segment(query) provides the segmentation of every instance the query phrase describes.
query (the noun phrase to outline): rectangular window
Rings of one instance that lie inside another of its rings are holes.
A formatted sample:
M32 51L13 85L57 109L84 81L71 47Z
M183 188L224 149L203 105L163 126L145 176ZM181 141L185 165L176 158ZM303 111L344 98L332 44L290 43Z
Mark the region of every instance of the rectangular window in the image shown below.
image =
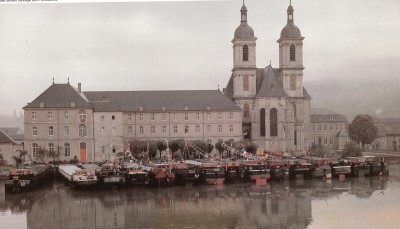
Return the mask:
M229 119L232 120L233 120L233 113L231 113L233 112L229 113Z
M143 121L143 113L140 113L139 116L139 120L142 121Z
M332 138L330 138L330 144L333 145L334 143L334 139Z
M64 111L64 119L68 119L69 118L69 114L68 111Z
M207 121L211 121L211 113L207 113Z
M166 121L166 113L162 113L162 121Z
M233 125L230 125L230 133L231 133L235 132L233 130Z
M52 119L53 117L53 112L51 111L50 110L47 114L48 119Z
M162 126L162 133L165 134L166 134L167 130L166 132L166 126Z
M177 113L174 113L173 117L173 121L177 121Z
M211 139L207 139L207 144L212 144L212 140Z
M325 146L327 143L328 145L327 138L324 138L324 142Z
M69 136L69 126L64 126L64 134L65 136Z
M221 133L222 133L222 125L218 125L218 132Z
M105 151L105 146L102 146L101 149L101 151L104 155Z
M115 134L116 132L116 128L114 127L112 127L112 134Z
M190 120L189 119L188 113L185 113L184 116L184 120L186 121Z
M324 125L324 131L327 131L327 125Z
M222 113L218 113L218 120L222 120Z
M312 131L315 131L315 125L312 125Z
M32 120L36 120L37 118L37 112L32 112L31 115Z
M336 125L336 131L340 130L339 129L339 125Z
M249 75L243 75L243 91L249 91Z
M116 146L114 145L112 145L111 149L112 147L112 153L116 153Z
M53 136L54 131L53 126L49 126L48 131L49 136Z
M185 127L184 133L185 131L185 134L189 133L189 126L187 124Z
M207 125L207 132L210 133L211 133L211 125Z
M49 153L50 152L54 152L54 144L53 143L49 143L48 146Z
M178 133L178 127L176 125L172 128L174 129L174 133Z
M70 144L69 143L65 143L64 146L64 153L65 157L70 157Z
M144 133L144 128L145 127L141 126L139 128L139 133L142 134Z
M333 131L334 130L333 125L330 125L330 131Z
M131 122L132 118L132 114L128 114L128 122Z
M196 120L199 121L200 119L200 114L198 113L196 113Z
M155 114L153 113L151 113L151 121L154 121L155 119Z
M104 115L101 116L101 121L104 121Z
M156 130L155 131L155 126L151 126L150 130L151 134L155 134Z
M33 126L32 129L32 134L33 136L37 136L38 131L37 128L38 127Z
M318 125L318 131L321 131L321 125Z
M102 127L101 130L101 134L104 135L105 133L105 127Z
M132 134L132 126L128 126L127 134L130 135Z
M115 116L113 114L112 116L112 120L115 120Z
M195 131L197 132L195 133L199 133L200 131L200 125L196 125Z

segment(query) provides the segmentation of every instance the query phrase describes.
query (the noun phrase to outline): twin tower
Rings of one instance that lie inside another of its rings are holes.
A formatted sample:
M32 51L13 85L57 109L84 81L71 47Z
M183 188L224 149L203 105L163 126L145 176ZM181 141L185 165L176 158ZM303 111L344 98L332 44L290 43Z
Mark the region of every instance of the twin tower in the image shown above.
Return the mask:
M287 10L287 24L282 30L278 39L279 49L279 68L274 68L270 65L264 68L256 68L256 39L253 29L247 24L247 9L244 3L241 9L241 23L235 31L233 41L233 65L232 74L224 93L243 109L243 137L254 142L266 150L293 153L299 153L310 146L310 102L311 98L303 86L303 39L300 30L294 23L294 10L291 3Z

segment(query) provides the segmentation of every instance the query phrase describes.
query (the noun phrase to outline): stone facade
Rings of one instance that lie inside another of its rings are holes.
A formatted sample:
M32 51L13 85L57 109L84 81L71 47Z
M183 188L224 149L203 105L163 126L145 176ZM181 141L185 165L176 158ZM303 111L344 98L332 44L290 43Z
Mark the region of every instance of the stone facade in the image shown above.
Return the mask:
M247 23L247 9L244 4L241 10L241 23L235 31L233 41L233 67L231 77L225 90L225 94L233 100L243 111L243 132L244 138L253 141L259 146L269 151L282 151L292 153L299 153L310 146L310 102L311 98L303 86L303 38L299 30L293 23L293 8L290 4L287 12L288 24L282 29L279 41L279 68L274 68L270 65L264 68L256 68L256 38L253 30Z
M311 134L312 144L322 147L325 150L344 150L345 146L349 141L347 129L349 123L347 119L344 115L336 113L327 109L312 108L311 117Z
M399 151L400 149L400 119L398 118L374 118L374 124L377 126L378 130L378 136L376 140L371 144L371 148L374 150L378 150Z
M68 84L53 84L35 100L24 107L25 117L25 145L29 154L35 159L38 148L42 148L51 151L60 151L60 160L70 160L76 157L78 160L101 161L107 160L121 152L124 152L129 141L134 140L144 141L155 140L169 141L175 139L203 140L214 145L219 140L227 141L229 140L238 141L242 139L242 121L241 110L221 92L217 90L211 91L177 91L119 92L82 92L79 85L75 88ZM58 96L54 96L56 92Z

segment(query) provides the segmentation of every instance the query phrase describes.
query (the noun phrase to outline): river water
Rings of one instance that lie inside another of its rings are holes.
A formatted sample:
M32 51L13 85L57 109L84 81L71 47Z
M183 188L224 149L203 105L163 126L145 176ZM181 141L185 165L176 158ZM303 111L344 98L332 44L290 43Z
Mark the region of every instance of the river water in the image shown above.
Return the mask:
M259 186L248 184L239 184L215 186L184 186L164 188L138 188L83 190L76 190L65 186L62 182L56 181L28 193L0 195L0 228L36 228L40 229L51 228L200 228L208 229L237 228L329 228L400 228L400 165L389 165L390 175L386 177L356 178L346 178L343 182L336 179L330 180L300 180L271 182L263 186Z

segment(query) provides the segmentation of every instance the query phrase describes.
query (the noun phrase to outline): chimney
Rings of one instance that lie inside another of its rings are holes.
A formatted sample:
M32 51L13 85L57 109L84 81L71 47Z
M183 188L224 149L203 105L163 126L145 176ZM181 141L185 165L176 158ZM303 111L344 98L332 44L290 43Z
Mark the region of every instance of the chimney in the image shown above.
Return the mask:
M81 93L81 83L78 83L78 92Z

